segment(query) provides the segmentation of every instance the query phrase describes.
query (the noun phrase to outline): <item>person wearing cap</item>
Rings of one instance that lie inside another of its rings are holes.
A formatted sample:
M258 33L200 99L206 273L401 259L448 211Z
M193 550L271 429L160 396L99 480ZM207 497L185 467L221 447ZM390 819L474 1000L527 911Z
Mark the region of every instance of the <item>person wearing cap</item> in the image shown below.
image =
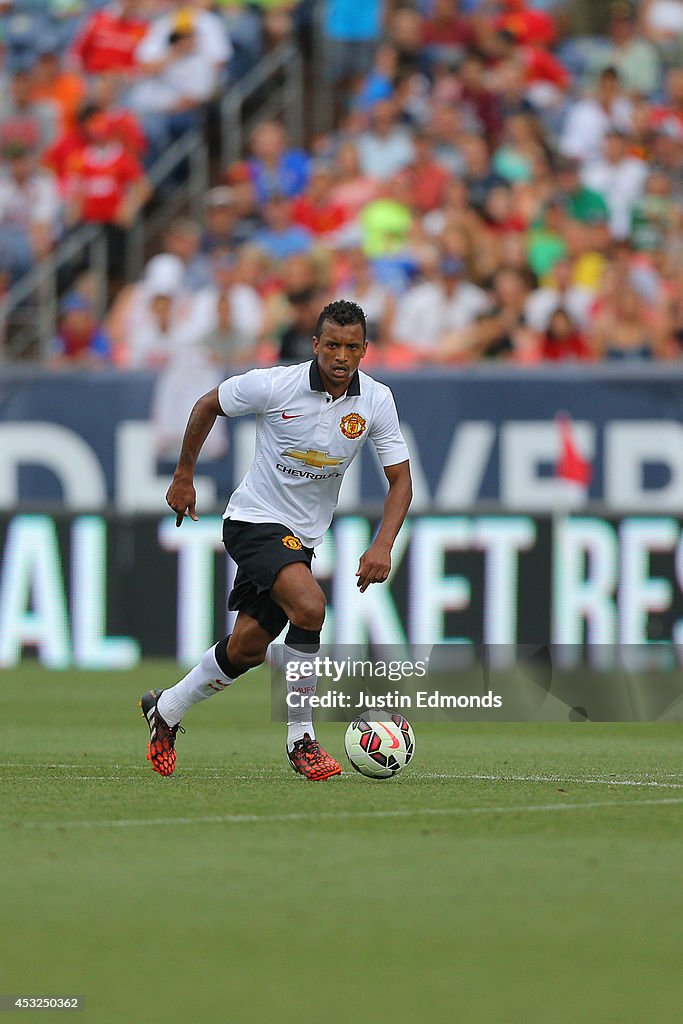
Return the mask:
M163 15L155 21L135 52L142 69L142 75L129 94L128 103L140 119L150 146L148 165L161 155L169 143L200 125L207 104L217 92L221 78L221 71L230 54L229 43L220 40L225 31L219 18L211 12L185 6ZM214 20L218 23L216 36L212 35Z
M83 295L75 291L68 294L62 301L59 308L59 316L57 332L50 345L50 362L53 367L84 365L96 366L108 363L111 357L111 341L95 317L90 301Z
M204 220L200 245L201 252L208 255L217 250L231 249L248 241L255 230L262 226L262 221L253 221L245 226L239 212L235 189L229 186L217 186L208 191L204 199Z
M185 0L181 3L174 2L169 9L153 20L136 52L136 57L145 75L156 75L173 61L171 37L176 34L186 35L191 32L195 35L197 51L201 60L207 67L214 86L218 84L232 55L232 46L223 20L199 0Z
M128 354L128 366L158 370L152 394L150 418L156 451L161 458L173 458L182 438L183 424L193 405L198 391L214 387L222 375L220 363L205 336L206 325L202 320L196 296L184 289L185 268L180 258L169 253L161 253L150 260L134 297L135 322L129 316L129 336L131 344ZM215 458L224 454L226 447L225 429L223 424L209 440L204 450L206 457Z
M141 281L126 286L118 293L106 320L106 328L113 342L115 362L120 365L132 368L158 368L165 365L173 348L185 344L192 334L194 299L184 285L185 268L181 259L169 253L160 253L148 261Z

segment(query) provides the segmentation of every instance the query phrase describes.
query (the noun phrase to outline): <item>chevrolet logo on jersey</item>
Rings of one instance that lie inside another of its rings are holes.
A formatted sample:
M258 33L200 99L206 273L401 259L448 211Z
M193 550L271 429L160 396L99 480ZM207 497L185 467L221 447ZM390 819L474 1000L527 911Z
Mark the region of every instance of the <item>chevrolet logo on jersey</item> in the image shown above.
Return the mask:
M317 450L309 449L305 451L289 448L281 453L283 457L289 457L301 461L304 465L320 469L330 467L339 466L348 459L330 456L328 452L321 452Z

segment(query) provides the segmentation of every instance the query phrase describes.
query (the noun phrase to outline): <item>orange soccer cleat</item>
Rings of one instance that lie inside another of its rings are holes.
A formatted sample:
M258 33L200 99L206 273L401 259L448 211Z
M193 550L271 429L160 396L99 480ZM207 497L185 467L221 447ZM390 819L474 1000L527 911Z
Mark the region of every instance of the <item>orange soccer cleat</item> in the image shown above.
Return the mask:
M179 725L169 726L158 712L157 705L162 690L154 689L145 693L138 703L147 722L150 732L150 740L148 745L147 758L151 763L154 770L162 776L169 776L173 773L176 763L175 738L179 730L183 734L185 730Z
M294 771L310 781L322 781L342 773L342 767L334 758L323 750L318 742L306 733L302 739L295 742L291 751L287 751L288 760Z

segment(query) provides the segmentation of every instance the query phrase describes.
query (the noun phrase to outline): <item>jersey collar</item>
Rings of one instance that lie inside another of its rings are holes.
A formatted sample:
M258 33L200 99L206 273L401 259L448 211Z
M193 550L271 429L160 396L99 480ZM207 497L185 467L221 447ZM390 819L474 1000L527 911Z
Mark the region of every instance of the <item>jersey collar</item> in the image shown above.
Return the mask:
M317 358L310 363L309 376L310 387L312 391L324 392L326 390L322 381L318 367ZM357 396L361 394L359 373L356 370L350 380L345 396Z

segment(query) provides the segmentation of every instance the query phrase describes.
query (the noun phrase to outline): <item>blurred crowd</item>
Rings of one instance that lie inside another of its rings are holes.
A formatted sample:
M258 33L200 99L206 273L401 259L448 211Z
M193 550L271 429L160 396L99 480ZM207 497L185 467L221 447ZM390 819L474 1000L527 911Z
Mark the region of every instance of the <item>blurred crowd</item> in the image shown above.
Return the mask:
M171 447L181 395L199 393L232 367L307 359L319 308L335 297L355 300L366 310L370 345L367 361L397 368L498 359L530 366L542 361L638 361L680 359L683 336L683 0L609 3L604 34L578 37L568 33L570 4L557 0L321 0L325 83L334 107L334 128L296 147L279 121L264 118L251 132L243 160L223 168L205 197L202 220L179 219L167 225L160 251L150 259L141 279L119 291L103 323L95 321L88 275L64 298L51 356L55 365L89 362L164 369L164 391L157 411L160 433ZM9 279L48 249L64 224L97 219L125 232L148 199L144 167L195 119L211 97L230 86L230 68L236 49L257 61L268 30L277 39L295 31L301 5L271 3L266 12L241 3L162 5L119 1L81 15L78 30L58 49L34 37L34 51L21 63L5 39L6 83L1 92L0 271Z

